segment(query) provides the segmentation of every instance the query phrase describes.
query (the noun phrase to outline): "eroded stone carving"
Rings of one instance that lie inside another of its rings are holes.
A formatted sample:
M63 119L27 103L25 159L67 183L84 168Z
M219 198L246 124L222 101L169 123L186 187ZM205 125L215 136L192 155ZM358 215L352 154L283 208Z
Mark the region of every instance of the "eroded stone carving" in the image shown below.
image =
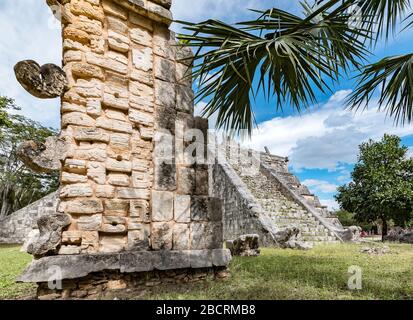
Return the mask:
M51 136L53 137L48 137L44 143L38 143L34 141L26 141L21 144L20 145L17 152L19 158L24 164L35 172L46 173L61 170L61 159L63 159L68 149L69 145L66 137L62 136Z
M343 241L350 242L356 242L361 240L361 234L362 228L357 226L351 226L347 228L346 228L343 230L339 230L337 231L340 235L343 240Z
M242 235L236 239L227 241L226 244L227 248L231 251L232 256L251 256L255 257L260 255L259 242L259 235L255 234L250 234L246 235Z
M56 253L57 250L61 243L62 235L63 228L67 227L71 222L71 217L65 214L56 214L54 215L41 217L37 222L39 230L39 237L34 241L29 244L27 248L27 252L33 255L37 258L45 256L52 253Z
M53 64L46 64L41 66L36 62L32 60L24 60L16 64L14 68L16 78L26 91L38 98L45 99L60 97L63 93L67 85L67 81L65 72L60 67Z
M413 234L412 230L406 229L404 229L400 227L396 227L389 231L388 235L384 237L384 240L387 241L397 242L404 243L408 243L413 244Z

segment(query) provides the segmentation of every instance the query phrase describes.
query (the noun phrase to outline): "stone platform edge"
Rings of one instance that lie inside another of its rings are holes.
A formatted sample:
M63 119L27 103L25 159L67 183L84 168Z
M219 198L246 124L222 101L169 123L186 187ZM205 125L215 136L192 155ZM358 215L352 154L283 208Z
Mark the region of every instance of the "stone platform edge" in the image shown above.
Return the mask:
M122 273L147 272L157 270L161 271L194 268L227 267L232 258L229 249L209 249L207 250L158 251L126 251L118 253L98 254L68 255L61 255L44 257L37 260L33 260L30 264L17 279L18 282L27 282L38 283L56 280L75 279L84 277L92 273L108 270L118 270Z

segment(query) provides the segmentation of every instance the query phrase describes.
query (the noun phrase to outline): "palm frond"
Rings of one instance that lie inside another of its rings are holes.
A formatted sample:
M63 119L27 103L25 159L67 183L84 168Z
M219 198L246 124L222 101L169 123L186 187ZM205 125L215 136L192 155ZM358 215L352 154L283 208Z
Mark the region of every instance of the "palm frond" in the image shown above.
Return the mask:
M387 111L388 115L396 120L394 121L401 124L413 122L413 53L404 55L389 57L382 60L376 63L366 66L358 80L357 88L348 100L349 108L355 110L366 109L373 98L375 93L380 89L379 109Z
M355 14L357 15L358 7L360 10L361 17L360 25L371 32L376 34L376 40L383 35L387 39L396 31L396 27L398 22L402 21L411 6L411 0L360 0L356 1L352 0L346 0L354 3Z
M328 82L337 80L339 71L347 72L351 66L359 67L359 63L368 52L359 39L369 36L363 29L353 30L348 23L349 16L338 12L334 13L324 12L321 19L314 20L307 17L302 18L278 9L257 12L261 15L257 20L241 22L234 27L216 20L210 20L197 24L185 22L179 22L192 34L178 36L181 41L196 49L193 76L197 81L198 87L197 100L209 100L204 110L204 115L209 116L217 112L218 116L217 126L228 131L238 132L245 128L250 134L254 125L254 118L252 100L261 89L268 99L276 97L278 110L282 110L282 105L287 104L297 111L307 108L310 104L315 102L315 90L329 91Z

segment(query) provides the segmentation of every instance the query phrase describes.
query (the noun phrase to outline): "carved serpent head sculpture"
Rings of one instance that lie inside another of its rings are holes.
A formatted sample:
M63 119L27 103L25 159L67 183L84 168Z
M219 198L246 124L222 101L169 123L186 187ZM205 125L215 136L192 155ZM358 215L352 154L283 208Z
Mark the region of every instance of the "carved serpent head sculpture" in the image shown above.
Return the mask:
M16 64L14 68L15 74L18 81L27 92L38 98L45 99L49 99L59 97L63 94L67 85L67 81L65 72L60 67L53 64L46 64L41 66L36 62L32 60L24 60Z

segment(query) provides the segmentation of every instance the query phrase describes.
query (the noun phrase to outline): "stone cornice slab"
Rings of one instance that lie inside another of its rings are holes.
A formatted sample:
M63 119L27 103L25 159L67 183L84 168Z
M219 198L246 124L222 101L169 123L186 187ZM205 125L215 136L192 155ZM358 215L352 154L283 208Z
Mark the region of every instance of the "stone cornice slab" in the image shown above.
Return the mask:
M136 13L147 17L157 22L164 24L168 26L172 23L173 17L171 11L161 5L151 1L147 0L111 0L114 2Z
M160 23L165 24L168 26L172 23L173 19L172 12L168 9L171 7L172 1L170 0L152 0L154 1L146 0L110 0L121 6L138 14L142 15ZM57 5L62 3L61 0L46 0L47 4L51 6Z
M87 276L88 274L107 270L118 270L122 273L143 272L158 270L170 270L194 268L223 267L227 266L231 260L231 252L227 249L213 249L209 250L194 250L172 251L127 251L118 253L98 254L66 255L50 256L35 260L27 267L17 280L19 282L34 282L39 283L54 280L75 279ZM58 269L59 274L55 273Z

